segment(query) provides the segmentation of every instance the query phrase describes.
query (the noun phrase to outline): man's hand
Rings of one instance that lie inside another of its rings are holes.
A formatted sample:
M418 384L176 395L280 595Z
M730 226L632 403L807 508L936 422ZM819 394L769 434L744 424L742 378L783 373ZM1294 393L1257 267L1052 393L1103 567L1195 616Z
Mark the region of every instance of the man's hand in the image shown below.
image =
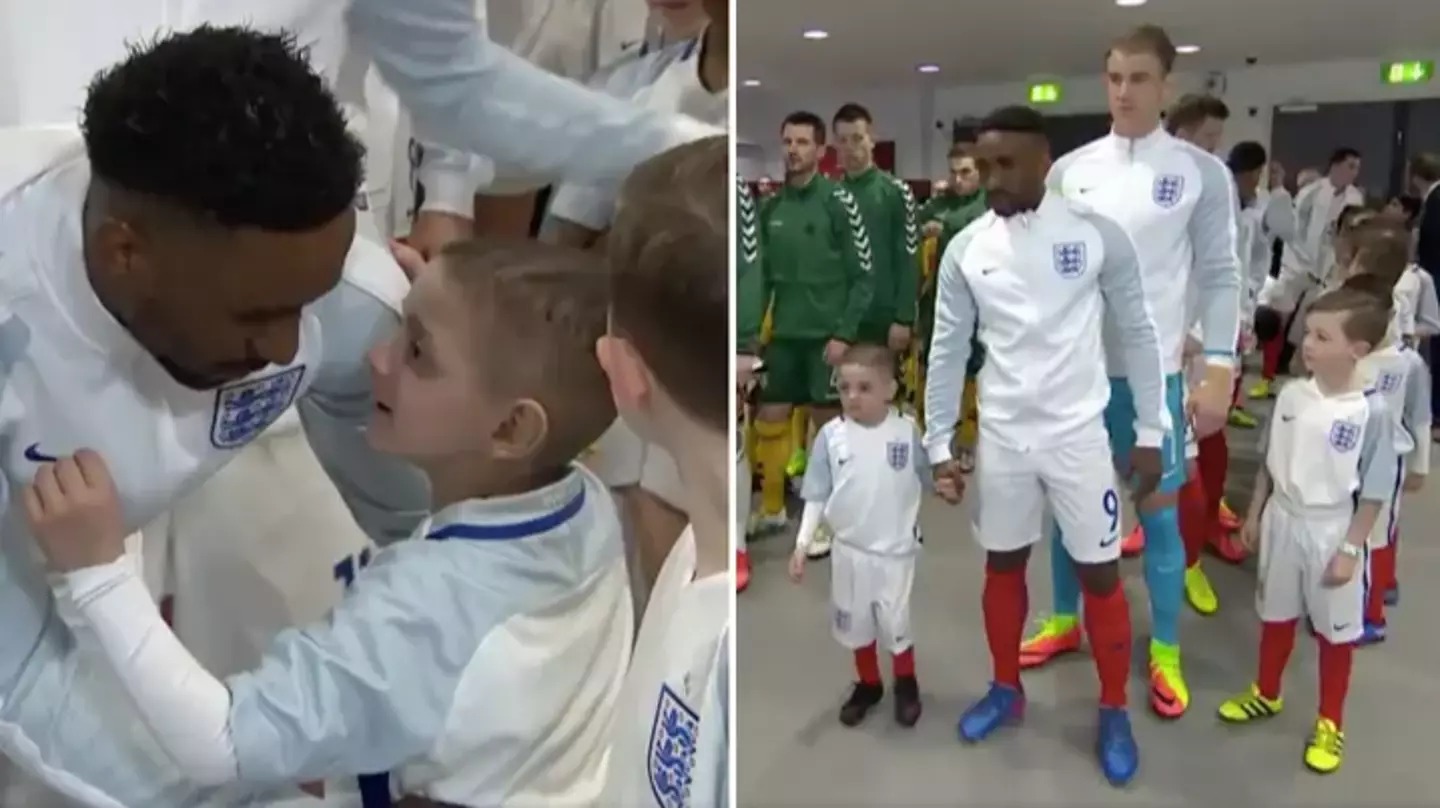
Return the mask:
M1187 410L1197 439L1203 438L1218 431L1224 427L1228 419L1233 392L1233 371L1228 367L1216 365L1207 365L1203 380L1187 404Z
M803 548L796 548L789 559L788 568L788 573L791 581L798 584L803 581L806 558L806 554Z
M943 500L952 505L957 505L962 501L966 486L963 473L959 461L951 460L935 465L932 470L936 492Z
M1249 516L1242 524L1238 534L1239 543L1250 553L1254 553L1258 550L1260 538L1260 520L1258 516Z
M1187 335L1184 340L1182 351L1182 361L1187 364L1197 356L1203 353L1203 346L1201 342L1191 335Z
M1271 161L1268 170L1268 187L1273 190L1284 185L1286 178L1286 171L1283 165L1278 161Z
M388 244L393 257L400 266L412 284L425 268L427 262L421 252L403 241L392 239Z
M52 570L66 572L110 563L124 556L126 531L116 488L101 457L93 451L86 449L39 468L31 485L24 489L23 498L29 525Z
M735 374L737 389L742 398L748 394L755 381L755 369L760 366L759 358L750 354L737 354L735 362Z
M928 221L922 227L922 234L927 238L937 238L943 233L943 225L938 221Z
M887 346L894 353L898 355L903 354L909 347L912 335L911 327L897 323L890 325L887 338Z
M422 211L416 217L407 240L425 259L432 259L447 245L472 238L474 233L474 222L471 218L451 213L438 211Z
M1423 489L1426 475L1418 474L1411 472L1406 475L1403 487L1406 492L1417 492Z
M838 367L851 345L847 342L836 339L831 339L826 344L824 350L824 358L826 363L834 367Z
M1132 495L1134 503L1138 506L1157 489L1163 472L1163 466L1160 447L1137 447L1132 450L1130 460L1130 479L1133 486Z

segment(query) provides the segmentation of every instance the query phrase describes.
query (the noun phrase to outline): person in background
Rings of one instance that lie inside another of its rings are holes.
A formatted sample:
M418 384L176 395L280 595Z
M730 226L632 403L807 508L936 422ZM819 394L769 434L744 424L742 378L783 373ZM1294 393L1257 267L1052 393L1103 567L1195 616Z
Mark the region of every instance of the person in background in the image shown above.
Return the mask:
M935 253L937 264L947 245L957 234L987 211L986 198L972 155L974 143L958 142L951 145L948 157L950 174L947 191L931 196L917 215L924 237L935 240ZM973 453L978 434L975 377L984 361L984 349L978 339L973 339L961 414L962 423L958 432L957 458L961 466L968 469L973 467ZM922 331L920 368L924 369L930 346L930 339L934 316L936 276L929 266L920 294L918 322Z
M1161 114L1176 57L1175 45L1163 29L1146 24L1115 40L1104 59L1104 78L1113 125L1111 133L1058 159L1051 172L1050 187L1120 222L1137 246L1145 274L1145 293L1162 337L1171 428L1164 447L1165 474L1158 489L1135 503L1143 530L1145 579L1149 591L1153 630L1149 651L1150 705L1162 717L1178 718L1189 706L1189 692L1182 673L1179 621L1184 601L1185 552L1177 515L1177 493L1185 481L1184 444L1187 423L1200 439L1225 426L1231 402L1239 334L1241 281L1236 248L1236 203L1233 181L1225 165L1214 156L1162 130ZM1057 530L1051 560L1056 613L1024 647L1024 658L1032 667L1080 646L1080 585ZM1106 416L1117 468L1128 476L1130 449L1135 442L1134 417L1135 395L1126 358L1109 339L1106 358L1113 384ZM1192 322L1198 322L1204 359L1203 377L1189 391L1182 372L1183 348Z
M1279 276L1261 303L1276 311L1285 322L1279 334L1266 343L1261 379L1246 394L1254 400L1273 396L1272 380L1288 364L1290 335L1304 321L1300 314L1307 298L1325 285L1325 278L1333 262L1332 244L1337 221L1342 210L1350 206L1364 206L1364 195L1354 184L1361 169L1361 154L1353 148L1343 147L1332 153L1324 179L1304 184L1304 177L1296 179L1301 185L1294 199L1295 237L1285 240Z
M752 473L748 447L751 396L762 349L760 337L766 307L763 256L759 233L757 204L746 181L737 175L735 188L736 198L735 226L737 339L736 375L738 424L736 470L734 485L737 515L735 528L736 554L736 588L738 593L748 587L751 569L746 540L752 504Z
M1420 199L1421 207L1416 223L1415 262L1431 281L1433 287L1435 278L1440 275L1440 153L1427 152L1412 158L1408 169L1410 190ZM1432 406L1436 412L1433 423L1440 424L1440 373L1436 373L1436 355L1435 342L1433 338L1425 348L1432 371ZM1432 434L1433 440L1440 441L1440 426Z
M809 407L817 428L836 414L838 398L834 383L835 368L849 346L857 341L861 322L873 296L873 256L869 235L852 194L819 173L819 154L825 143L826 124L812 112L800 111L787 115L780 129L785 149L787 176L784 189L760 204L759 224L765 259L766 298L772 299L773 336L766 348L767 371L756 421L758 459L762 476L762 495L755 530L779 529L787 523L784 497L787 467L792 449L791 414L795 407ZM810 546L814 558L828 554L828 533L822 533Z
M1230 115L1228 107L1222 100L1213 96L1198 94L1185 94L1168 111L1165 118L1165 127L1170 134L1191 143L1209 153L1216 153L1224 133L1224 126Z
M914 197L906 183L876 166L874 160L874 122L870 112L859 104L847 103L834 114L832 125L845 175L841 184L855 200L869 235L873 258L872 271L873 292L869 308L863 317L857 336L857 343L885 346L895 358L902 356L911 346L916 315L918 283L918 232Z
M487 157L469 154L432 141L412 140L415 212L407 241L427 258L450 242L483 233L522 237L528 235L544 182L496 165ZM625 52L637 52L655 44L647 34L648 10L646 0L472 0L490 38L518 55L556 75L587 83L600 69L618 60Z

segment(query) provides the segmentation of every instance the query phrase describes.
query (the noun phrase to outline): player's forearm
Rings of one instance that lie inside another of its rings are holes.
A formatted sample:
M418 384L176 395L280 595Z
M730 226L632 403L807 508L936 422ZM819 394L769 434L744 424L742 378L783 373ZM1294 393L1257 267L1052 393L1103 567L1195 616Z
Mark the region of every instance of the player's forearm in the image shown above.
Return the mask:
M1126 373L1135 397L1137 446L1159 447L1169 429L1169 417L1165 391L1164 359L1157 327L1146 302L1138 254L1128 235L1112 220L1095 217L1092 222L1101 235L1106 257L1099 276L1100 290L1118 328L1117 336L1125 353Z
M207 786L232 782L238 777L238 763L229 727L230 695L224 683L209 674L185 648L164 621L149 592L127 557L110 564L78 570L64 576L63 596L68 596L98 639L101 650L160 746L188 778Z
M930 349L926 368L924 410L925 417L924 444L931 463L936 464L952 460L951 446L959 416L966 371L971 351L971 338L975 325L972 302L968 293L951 291L955 283L964 284L963 279L956 278L952 283L945 275L953 274L947 272L941 277Z
M496 164L547 177L592 182L618 180L640 161L681 143L724 132L684 116L668 115L605 96L548 73L489 40L475 14L473 0L353 0L346 15L351 35L372 53L376 66L413 117L417 131L467 152L485 155Z
M1206 161L1203 166L1214 166L1217 174L1207 177L1196 210L1192 212L1190 235L1195 257L1191 275L1196 293L1205 354L1209 363L1233 366L1239 332L1243 285L1238 250L1238 211L1233 182L1218 162Z
M1257 473L1253 491L1247 513L1247 521L1258 523L1263 513L1264 508L1272 492L1272 482L1262 461L1262 465Z
M856 340L860 323L873 298L875 277L872 271L851 270L849 274L850 284L843 311L832 332L831 338L852 343Z
M1361 498L1353 514L1346 532L1345 542L1357 548L1364 548L1375 526L1383 506L1383 502Z

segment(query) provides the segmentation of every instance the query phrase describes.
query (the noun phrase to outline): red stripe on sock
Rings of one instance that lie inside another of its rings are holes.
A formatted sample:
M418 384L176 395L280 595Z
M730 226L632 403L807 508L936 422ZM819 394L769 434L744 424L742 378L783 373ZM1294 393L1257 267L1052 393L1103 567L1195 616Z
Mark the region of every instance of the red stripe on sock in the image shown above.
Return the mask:
M1332 721L1339 727L1343 727L1343 716L1353 664L1354 645L1350 643L1342 644L1334 644L1321 637L1319 641L1319 659L1320 663L1319 686L1319 715Z
M1269 699L1276 699L1280 697L1283 673L1294 647L1298 620L1275 622L1263 622L1262 627L1259 657L1259 671L1256 684L1262 696Z
M1209 539L1212 520L1206 510L1207 497L1204 483L1201 477L1196 476L1187 480L1179 492L1178 511L1179 525L1184 546L1186 567L1194 566L1198 562L1201 550Z
M1085 592L1083 600L1084 623L1090 642L1100 684L1100 702L1102 706L1124 708L1127 704L1127 688L1131 662L1132 636L1128 606L1122 587L1118 586L1106 596L1098 596Z
M1385 547L1369 550L1370 576L1370 583L1367 595L1365 618L1367 623L1382 625L1386 623L1384 598L1387 590L1392 586L1395 579L1395 549L1393 544Z
M858 679L861 683L876 685L881 684L881 678L876 646L872 643L854 651L854 659Z

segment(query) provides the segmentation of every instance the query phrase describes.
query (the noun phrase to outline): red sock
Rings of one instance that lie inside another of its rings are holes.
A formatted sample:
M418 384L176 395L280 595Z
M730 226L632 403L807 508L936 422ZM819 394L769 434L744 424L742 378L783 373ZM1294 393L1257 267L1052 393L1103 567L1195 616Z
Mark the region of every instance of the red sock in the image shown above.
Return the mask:
M1028 591L1024 566L1013 570L999 571L987 566L982 597L982 610L988 644L991 652L995 683L1019 689L1021 685L1020 676L1020 651L1028 609Z
M1298 620L1275 622L1262 622L1262 628L1259 657L1259 673L1256 683L1261 695L1268 699L1276 699L1280 697L1282 676L1294 647Z
M892 671L895 678L899 678L914 677L915 673L914 650L913 646L898 653L892 655Z
M1223 498L1229 458L1228 443L1225 430L1221 430L1199 440L1197 462L1199 475L1204 484L1207 498L1207 512L1211 514L1214 521L1214 529L1218 531L1220 504Z
M1285 341L1283 333L1262 344L1262 376L1268 380L1274 379L1278 372L1281 355Z
M861 683L871 685L881 685L881 679L877 651L875 642L854 651L854 658L858 679Z
M1319 715L1334 722L1337 728L1343 728L1343 718L1344 704L1347 696L1352 668L1354 647L1352 643L1334 644L1321 637L1319 641L1320 672L1319 677Z
M1387 590L1395 581L1395 559L1394 545L1369 550L1369 580L1366 595L1365 623L1383 626L1386 622L1384 598Z
M1184 546L1186 569L1198 563L1201 550L1209 540L1212 520L1206 510L1207 500L1205 485L1201 477L1197 475L1187 480L1179 491L1178 513L1179 525Z
M1127 706L1127 685L1130 672L1132 648L1131 624L1123 588L1117 585L1109 595L1099 596L1086 592L1083 598L1083 616L1086 632L1089 637L1100 683L1100 702L1102 706L1123 708Z

